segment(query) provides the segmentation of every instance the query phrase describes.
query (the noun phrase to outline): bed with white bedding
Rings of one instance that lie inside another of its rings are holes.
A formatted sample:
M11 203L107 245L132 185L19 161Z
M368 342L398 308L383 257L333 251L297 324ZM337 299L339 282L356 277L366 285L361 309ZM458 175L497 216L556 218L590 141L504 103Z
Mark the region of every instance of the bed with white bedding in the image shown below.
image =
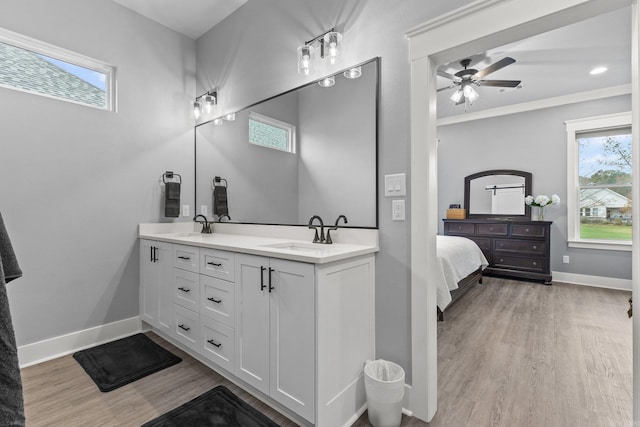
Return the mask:
M446 307L460 296L471 285L477 281L481 282L482 270L488 266L488 262L481 250L475 242L467 238L455 236L449 236L437 235L437 251L438 263L442 273L442 279L438 285L437 290L437 302L440 318L442 321L442 314Z

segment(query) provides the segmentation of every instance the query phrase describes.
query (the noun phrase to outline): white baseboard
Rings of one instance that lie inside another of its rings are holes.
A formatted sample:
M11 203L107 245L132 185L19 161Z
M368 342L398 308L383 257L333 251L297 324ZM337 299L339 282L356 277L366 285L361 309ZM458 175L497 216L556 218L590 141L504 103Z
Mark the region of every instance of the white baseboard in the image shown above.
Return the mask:
M632 287L632 281L629 279L623 279L603 277L561 272L557 272L553 271L552 276L554 282L560 282L604 288L620 290L626 290L631 291Z
M90 347L124 337L132 335L141 331L141 322L139 316L130 318L76 332L18 347L18 356L20 368L23 368L63 356Z

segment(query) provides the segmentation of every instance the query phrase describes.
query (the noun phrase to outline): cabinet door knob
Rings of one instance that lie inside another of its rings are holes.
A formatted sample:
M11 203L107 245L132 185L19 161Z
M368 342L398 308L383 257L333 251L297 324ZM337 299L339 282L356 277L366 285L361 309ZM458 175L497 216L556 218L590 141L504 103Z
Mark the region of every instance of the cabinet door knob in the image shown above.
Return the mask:
M222 344L223 343L217 343L213 340L208 340L207 342L212 345L218 348L220 348Z
M534 244L533 249L536 250L537 248L536 244L535 246Z
M530 230L529 228L526 228L525 231L526 232L528 233Z
M533 262L533 266L537 266L537 262Z
M178 289L183 292L188 293L190 292L190 289L189 288L179 287Z
M212 265L213 266L218 267L222 266L222 263L207 262L208 265Z
M186 260L190 260L190 257L180 256L178 256L179 259Z
M212 297L206 299L217 304L219 304L223 301L220 299L216 299Z
M264 283L264 274L263 274L266 269L263 265L259 268L261 269L260 276L260 289L262 292L265 288L266 287Z
M181 324L177 326L185 331L189 331L190 329L190 327L187 327Z

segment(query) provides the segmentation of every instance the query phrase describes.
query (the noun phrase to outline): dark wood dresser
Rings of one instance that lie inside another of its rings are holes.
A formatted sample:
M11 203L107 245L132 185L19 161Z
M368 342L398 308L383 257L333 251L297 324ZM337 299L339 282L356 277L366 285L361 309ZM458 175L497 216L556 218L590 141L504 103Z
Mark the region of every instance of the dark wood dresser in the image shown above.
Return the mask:
M550 285L552 278L550 267L550 229L552 222L545 221L472 219L458 220L444 219L444 234L466 237L476 242L483 252L490 264L482 274L540 281Z

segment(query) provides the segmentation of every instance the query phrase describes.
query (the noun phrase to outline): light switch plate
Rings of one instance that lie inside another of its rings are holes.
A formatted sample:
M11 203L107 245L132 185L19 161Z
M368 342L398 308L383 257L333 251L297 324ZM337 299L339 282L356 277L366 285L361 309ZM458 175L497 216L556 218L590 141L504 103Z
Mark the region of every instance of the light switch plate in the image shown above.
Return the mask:
M200 214L204 215L206 217L208 214L208 205L201 205L200 210Z
M389 197L406 196L406 174L402 173L398 174L385 175L384 185L385 191L385 197Z
M188 205L182 205L182 216L190 216L190 206Z
M403 200L393 200L392 203L392 220L395 221L404 221L405 219L405 201Z

